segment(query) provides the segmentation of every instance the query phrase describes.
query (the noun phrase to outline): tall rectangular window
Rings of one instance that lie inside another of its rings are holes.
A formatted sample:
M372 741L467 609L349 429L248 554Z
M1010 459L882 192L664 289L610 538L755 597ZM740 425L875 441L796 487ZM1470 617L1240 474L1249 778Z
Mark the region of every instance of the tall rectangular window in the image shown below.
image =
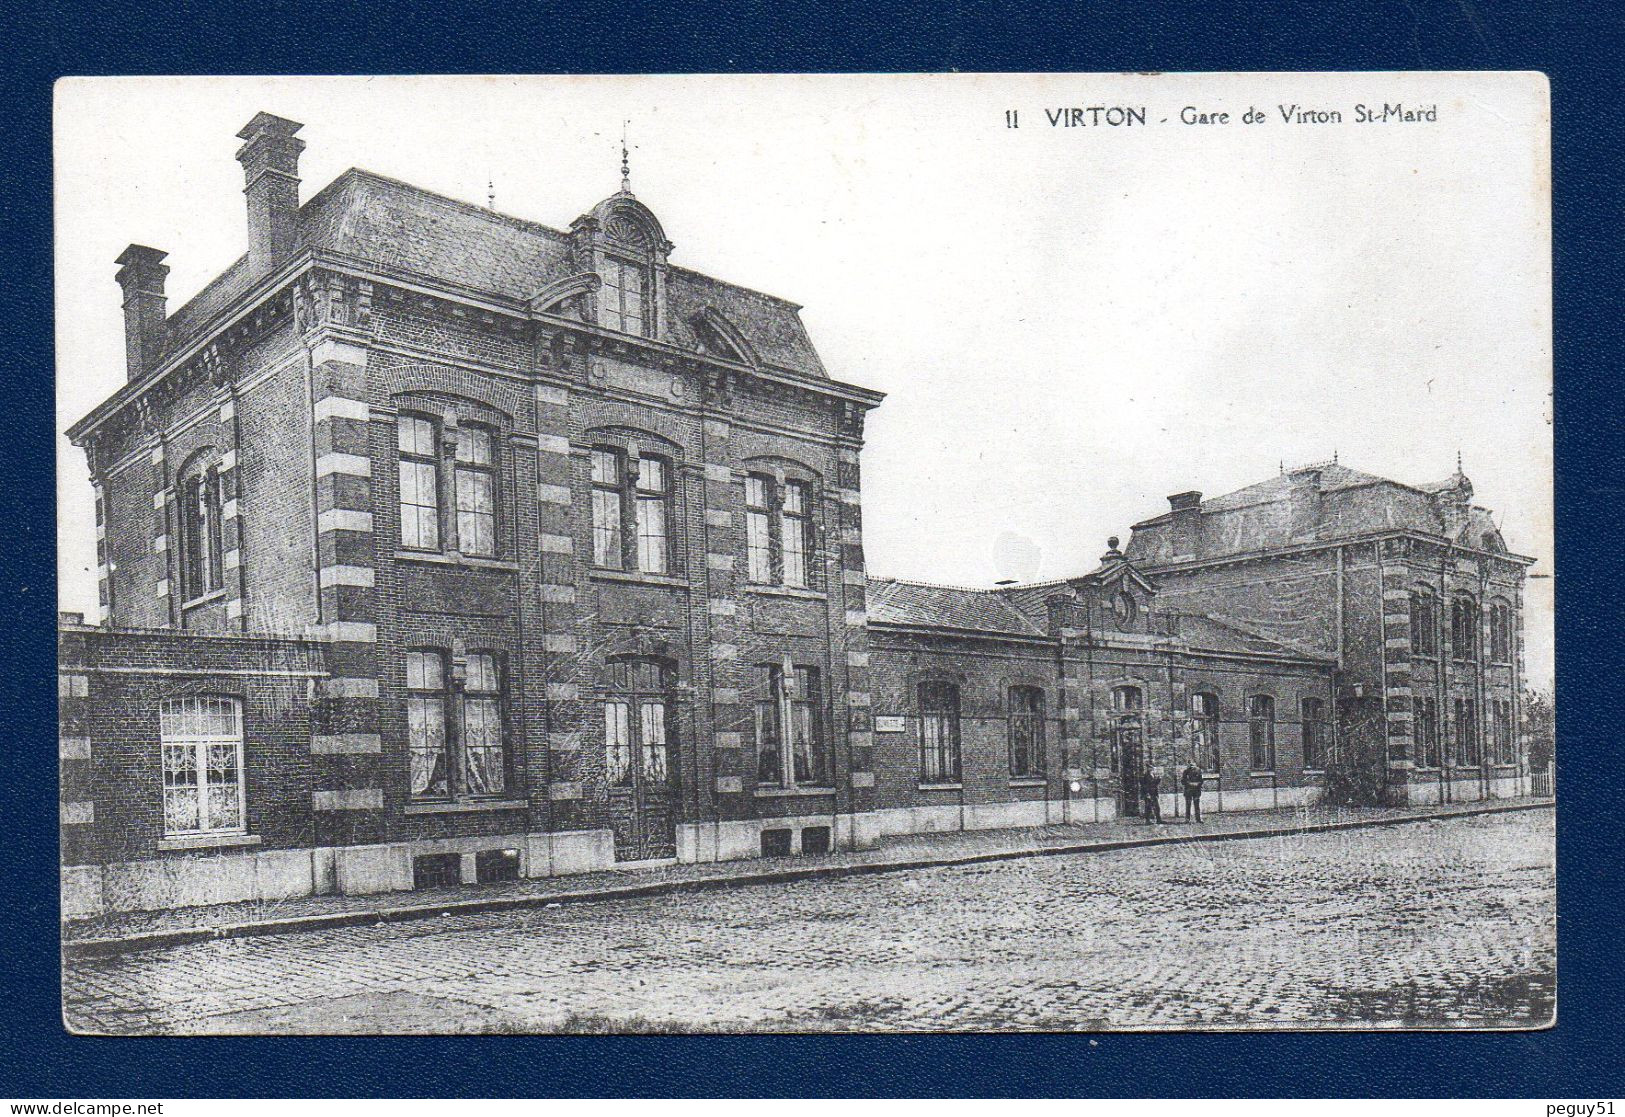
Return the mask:
M959 691L956 685L945 682L928 682L919 684L921 775L922 783L957 783L961 778L960 728L959 717Z
M411 795L435 798L450 794L448 754L446 683L443 655L435 650L409 650L406 657L408 735Z
M1326 760L1326 727L1323 701L1318 698L1304 698L1301 702L1301 726L1303 746L1303 766L1308 769L1324 769Z
M784 483L781 513L781 531L783 558L783 581L787 586L806 587L808 580L807 550L810 522L808 487L805 482L791 480Z
M594 449L591 453L593 560L596 566L612 569L623 569L625 564L622 519L623 459L620 453L612 449Z
M397 421L399 464L399 492L402 546L413 550L437 550L440 546L440 519L438 429L434 422L426 418L402 414Z
M171 836L223 832L241 832L245 827L242 760L243 736L240 702L230 697L195 696L164 701L160 707L164 832Z
M1012 777L1028 777L1042 775L1045 768L1045 745L1044 694L1041 688L1028 686L1014 686L1009 689L1008 699L1007 724L1010 773Z
M646 785L664 785L668 779L667 704L663 701L644 701L639 704L642 777Z
M223 502L221 481L216 467L199 465L188 471L180 484L181 579L186 600L193 600L218 590L223 586L222 515Z
M1475 766L1481 763L1481 746L1476 705L1473 699L1456 698L1454 702L1455 724L1455 735L1458 746L1460 762L1464 765Z
M505 790L505 757L500 666L497 655L491 652L471 652L467 657L465 681L461 700L462 712L463 791L471 796L499 794Z
M792 666L787 674L785 667L774 664L762 668L763 697L757 703L756 717L758 756L758 781L761 785L786 787L807 786L824 787L830 784L829 750L822 732L820 674L815 667Z
M774 580L772 566L771 521L772 478L752 473L746 477L746 533L748 580L755 583L770 583Z
M1468 661L1476 660L1481 642L1479 636L1479 612L1476 601L1469 596L1463 595L1453 601L1451 613L1452 647L1452 657L1457 660Z
M668 465L659 458L639 457L635 497L638 555L638 569L646 573L667 573L669 568L669 544L667 515L670 483Z
M1413 654L1423 656L1434 656L1437 650L1437 611L1434 597L1425 591L1412 591L1410 602L1411 649Z
M492 430L477 426L462 426L457 429L454 470L457 510L457 549L462 554L488 557L496 555L496 520L495 439Z
M1505 601L1494 601L1490 608L1491 660L1497 663L1510 663L1512 656L1512 631L1510 606Z
M1144 696L1140 686L1115 686L1112 691L1113 724L1111 765L1114 772L1120 771L1125 778L1135 777L1142 773L1147 764L1144 754Z
M1275 741L1275 703L1272 697L1265 695L1254 695L1249 702L1249 728L1251 768L1255 771L1273 771L1276 766Z
M746 476L746 551L748 579L751 583L806 588L813 584L814 486L810 481L753 473Z
M631 702L617 699L605 702L606 779L610 787L630 787L632 783L632 737L630 721Z
M1191 697L1191 760L1206 771L1217 772L1221 770L1221 758L1218 739L1218 701L1216 695L1209 693L1194 693Z
M610 328L637 335L645 335L646 273L642 267L606 256L601 274L602 284L599 293L600 323Z
M1438 768L1441 762L1439 718L1437 700L1432 697L1422 697L1415 700L1413 729L1418 759L1423 767Z

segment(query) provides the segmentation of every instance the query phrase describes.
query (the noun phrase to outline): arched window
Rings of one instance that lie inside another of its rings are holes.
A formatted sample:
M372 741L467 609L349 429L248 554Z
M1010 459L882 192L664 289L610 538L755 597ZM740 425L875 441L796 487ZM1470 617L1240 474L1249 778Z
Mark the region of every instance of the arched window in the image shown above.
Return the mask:
M1511 608L1506 601L1495 598L1490 607L1491 661L1497 663L1510 663L1512 658L1512 631Z
M1042 775L1045 767L1045 702L1043 689L1036 687L1019 685L1010 687L1008 693L1007 725L1010 775L1018 778Z
M1273 771L1276 766L1275 737L1275 700L1269 695L1254 695L1249 700L1249 726L1250 758L1252 770L1262 772Z
M1410 604L1411 651L1415 655L1432 656L1437 654L1437 632L1438 620L1436 599L1425 587L1411 591Z
M1459 595L1453 598L1451 616L1452 656L1455 660L1470 661L1478 659L1479 645L1479 611L1476 601L1469 595Z
M217 462L200 454L183 470L179 483L180 576L185 600L192 601L223 588L222 509L224 503L222 485Z
M649 455L635 456L618 446L603 446L592 449L590 475L592 494L593 561L595 566L615 570L634 570L651 574L669 574L674 561L671 535L673 484L672 463L666 458Z
M812 568L814 491L811 481L796 478L780 479L769 473L753 472L746 476L746 563L748 581L758 584L775 584L803 588L811 584Z
M200 696L165 700L160 707L164 833L169 836L240 832L245 829L243 778L243 736L240 701L232 697Z
M1211 693L1199 692L1191 695L1190 717L1191 737L1190 760L1209 772L1221 771L1221 757L1218 738L1218 698Z
M445 550L472 557L496 558L500 549L500 434L494 427L478 422L459 423L450 411L445 417L404 412L397 417L398 489L402 548L409 550L437 552ZM450 513L442 515L443 501L449 501ZM449 488L443 490L442 476L451 478Z
M1113 724L1113 768L1126 776L1138 775L1146 767L1143 752L1143 693L1140 687L1131 685L1114 687L1112 694Z
M921 775L921 782L927 784L956 783L961 779L960 728L960 705L959 688L952 682L933 681L919 684Z

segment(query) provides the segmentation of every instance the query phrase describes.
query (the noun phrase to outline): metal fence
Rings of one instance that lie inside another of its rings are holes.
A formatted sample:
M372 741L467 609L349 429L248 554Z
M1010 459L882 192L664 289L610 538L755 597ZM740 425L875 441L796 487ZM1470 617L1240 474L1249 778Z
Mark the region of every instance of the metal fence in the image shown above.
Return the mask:
M1554 789L1553 772L1549 769L1531 773L1531 790L1533 795L1540 796L1554 796Z

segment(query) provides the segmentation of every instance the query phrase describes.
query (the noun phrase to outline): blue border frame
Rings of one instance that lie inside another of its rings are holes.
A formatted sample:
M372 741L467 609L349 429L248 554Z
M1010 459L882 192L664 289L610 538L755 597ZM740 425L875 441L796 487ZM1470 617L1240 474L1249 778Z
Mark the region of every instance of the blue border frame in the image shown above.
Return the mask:
M783 1L737 5L725 14L665 5L458 3L435 0L366 7L338 2L213 6L191 17L150 6L113 13L88 4L36 2L13 17L13 69L1 78L12 134L0 164L0 242L9 250L0 308L7 329L3 512L14 533L0 560L14 606L5 683L15 760L0 788L9 942L0 1096L44 1098L202 1096L1546 1096L1561 1100L1620 1094L1619 831L1604 828L1603 797L1618 794L1619 770L1588 762L1619 702L1609 685L1621 677L1618 440L1622 326L1619 242L1624 225L1618 70L1621 20L1612 4L1536 4L1517 17L1442 0L1278 4L1266 22L1258 7L1239 17L1213 0L1154 0L1121 12L877 1L840 15ZM1558 634L1565 763L1560 828L1560 1024L1548 1032L1471 1035L1364 1034L895 1037L84 1039L61 1030L56 956L55 797L39 794L38 773L52 770L54 599L52 460L51 83L62 74L212 73L1149 70L1543 69L1551 78L1554 119L1558 542L1565 577Z

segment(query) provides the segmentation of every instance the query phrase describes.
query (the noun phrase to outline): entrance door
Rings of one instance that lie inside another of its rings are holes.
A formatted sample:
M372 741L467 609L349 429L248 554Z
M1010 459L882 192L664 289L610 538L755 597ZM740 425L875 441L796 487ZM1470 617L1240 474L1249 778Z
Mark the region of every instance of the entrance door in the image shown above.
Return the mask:
M1118 727L1120 772L1121 778L1119 814L1123 816L1137 817L1141 815L1143 806L1140 791L1140 780L1145 770L1145 762L1141 730L1138 724L1128 722Z
M615 836L615 858L623 862L675 856L676 755L670 730L669 671L658 660L611 664L612 681L623 683L605 702L605 763L609 802L609 822Z
M1133 685L1123 685L1112 688L1113 726L1120 781L1119 796L1119 816L1138 816L1142 814L1139 780L1145 769L1144 740L1143 736L1144 701L1141 687Z

